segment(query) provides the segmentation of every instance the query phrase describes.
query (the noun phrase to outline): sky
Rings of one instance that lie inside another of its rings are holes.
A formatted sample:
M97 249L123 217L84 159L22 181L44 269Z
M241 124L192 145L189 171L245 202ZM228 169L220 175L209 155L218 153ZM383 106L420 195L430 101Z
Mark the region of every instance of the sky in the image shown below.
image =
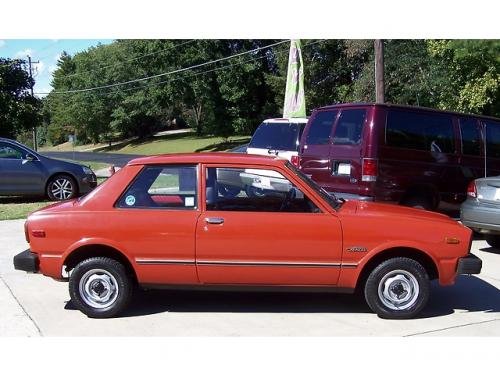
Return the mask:
M52 91L51 80L52 82L52 72L57 68L57 62L63 50L72 55L89 48L98 44L108 44L112 42L112 39L0 39L0 57L13 59L16 58L27 59L28 54L34 62L38 61L38 63L33 65L33 73L35 80L34 93L40 93ZM45 95L36 95L42 97Z

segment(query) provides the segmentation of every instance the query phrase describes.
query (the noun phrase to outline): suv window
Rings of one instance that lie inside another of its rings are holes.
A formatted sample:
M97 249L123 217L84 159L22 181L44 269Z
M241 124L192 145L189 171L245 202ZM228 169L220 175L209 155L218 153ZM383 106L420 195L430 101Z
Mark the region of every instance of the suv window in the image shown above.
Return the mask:
M145 167L118 201L117 206L123 208L157 208L180 209L195 209L197 206L197 170L196 166L179 166L157 167Z
M20 149L9 144L8 143L0 142L0 159L22 159L23 155L23 153Z
M207 211L234 211L257 212L285 212L316 213L320 211L315 204L286 178L278 172L270 170L260 169L226 168L207 168L206 189L206 203Z
M453 125L451 116L447 115L424 113L396 110L389 110L387 118L386 129L386 145L394 147L429 151L441 153L453 153L455 149L454 144L454 138Z
M491 121L485 121L486 130L486 134L487 152L486 150L487 157L491 157L500 158L500 123Z
M306 144L311 145L319 145L328 144L330 138L332 127L338 112L338 110L333 111L318 111L313 118L308 131L306 139Z
M352 110L342 110L337 124L335 130L333 137L333 144L342 145L351 145L360 144L361 140L363 126L365 121L366 113L366 109L356 109Z
M256 130L248 146L253 148L276 149L290 151L297 151L298 149L300 137L305 124L291 123L286 122L280 123L263 122Z
M477 126L477 120L470 118L460 118L459 122L460 126L462 142L462 153L465 155L481 155L481 147L480 138L481 138L479 130Z

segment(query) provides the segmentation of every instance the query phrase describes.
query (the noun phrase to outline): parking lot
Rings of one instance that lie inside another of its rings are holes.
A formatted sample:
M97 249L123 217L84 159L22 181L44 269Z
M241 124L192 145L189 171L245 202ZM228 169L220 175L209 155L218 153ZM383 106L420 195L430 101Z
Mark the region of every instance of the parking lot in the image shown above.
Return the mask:
M13 269L12 256L27 248L24 237L23 220L0 221L0 236L2 243L0 254L0 304L2 308L0 319L0 336L500 336L500 251L489 247L485 241L478 239L473 242L473 252L483 260L483 272L477 276L461 276L453 287L440 287L436 284L432 285L429 303L420 318L406 321L392 321L380 319L370 311L361 298L351 295L328 294L187 292L159 291L139 292L124 317L105 320L90 319L71 306L66 283L60 283L38 274L27 274Z

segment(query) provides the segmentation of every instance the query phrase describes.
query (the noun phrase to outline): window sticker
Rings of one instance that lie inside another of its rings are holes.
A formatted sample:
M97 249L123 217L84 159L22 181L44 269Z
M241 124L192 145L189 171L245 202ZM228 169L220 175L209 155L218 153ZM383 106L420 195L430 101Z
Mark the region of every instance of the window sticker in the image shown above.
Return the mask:
M194 197L186 197L185 200L185 205L186 207L190 207L194 206Z
M128 195L125 200L126 205L129 206L133 206L135 204L136 200L135 196L131 195Z

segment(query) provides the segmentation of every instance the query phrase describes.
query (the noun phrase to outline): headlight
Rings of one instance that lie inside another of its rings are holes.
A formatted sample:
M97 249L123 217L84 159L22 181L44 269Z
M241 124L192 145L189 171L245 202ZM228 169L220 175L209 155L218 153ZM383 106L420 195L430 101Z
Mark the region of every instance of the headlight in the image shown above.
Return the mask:
M84 173L88 175L92 175L93 173L92 169L88 167L84 166L82 168Z

